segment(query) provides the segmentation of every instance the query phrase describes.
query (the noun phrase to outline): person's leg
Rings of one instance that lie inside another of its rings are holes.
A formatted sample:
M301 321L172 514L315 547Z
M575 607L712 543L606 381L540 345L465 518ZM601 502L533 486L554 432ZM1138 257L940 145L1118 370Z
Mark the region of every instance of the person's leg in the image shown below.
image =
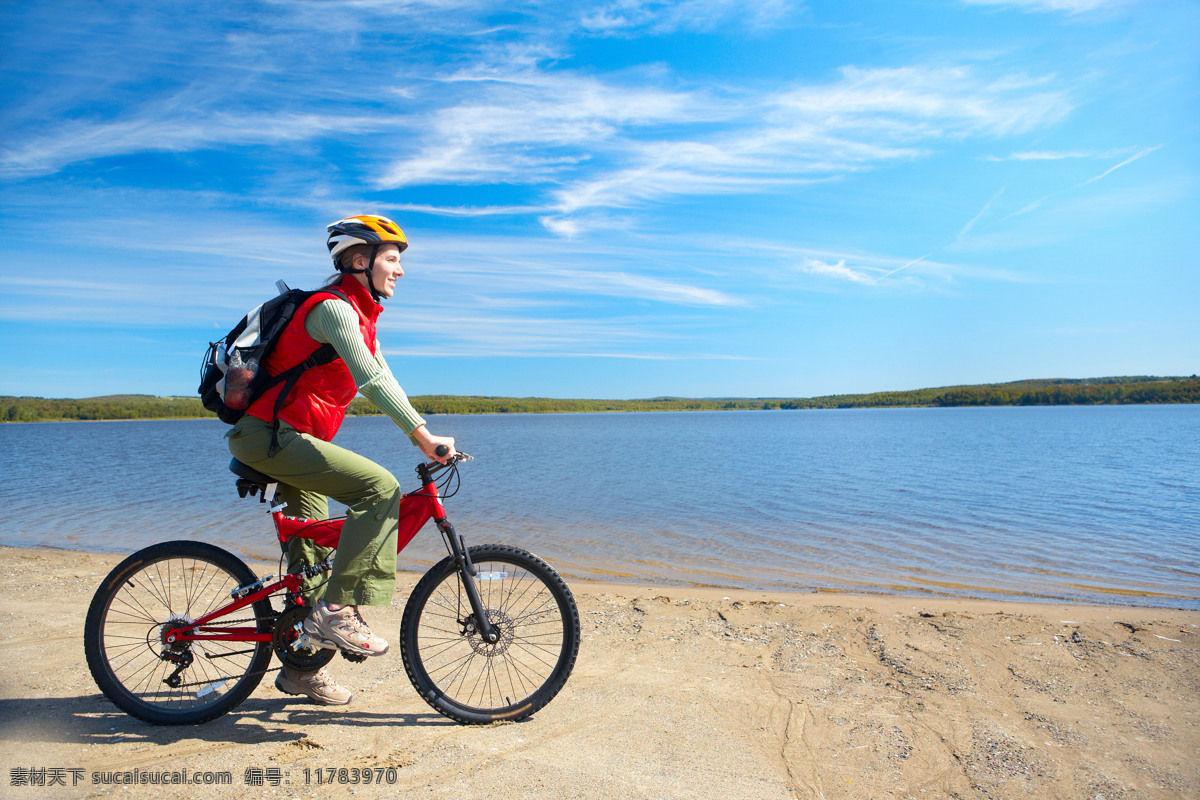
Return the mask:
M280 483L278 487L276 497L285 504L285 512L288 516L317 520L328 519L328 504L326 496L319 492L307 491L285 483ZM332 549L319 546L310 539L295 537L289 541L287 572L295 572L307 566L318 564L332 553ZM315 606L326 590L326 575L316 575L302 580L301 589L306 605Z
M338 683L324 667L314 671L303 671L283 665L275 680L276 689L286 694L306 696L316 703L324 705L346 705L354 698L353 692ZM301 490L288 484L280 483L275 497L286 505L284 512L290 516L318 520L328 519L328 501L321 493ZM334 550L317 545L310 539L295 537L290 540L288 550L288 572L296 572L302 568L322 562ZM304 579L300 584L305 603L310 609L316 607L325 589L326 575L320 574Z
M396 532L399 504L403 496L393 476L379 465L353 452L281 425L279 435L280 449L272 456L266 455L270 439L270 425L254 418L245 418L230 433L230 449L238 459L298 490L323 493L345 504L349 508L322 603L317 603L305 624L306 633L331 645L366 654L381 654L387 650L387 642L371 633L357 611L357 605L389 605L395 588ZM347 606L329 610L324 603Z
M268 424L252 417L245 417L227 435L231 452L237 459L257 469L267 462L267 450L269 446L270 428ZM328 504L326 496L320 492L306 490L281 481L276 489L276 499L284 504L284 513L293 517L321 520L328 519ZM293 537L288 545L287 572L296 572L304 567L314 565L324 560L334 550L316 545L311 539ZM317 575L302 580L301 590L307 604L312 606L323 596L327 576Z
M395 586L396 530L401 493L397 482L387 470L366 458L336 445L296 431L285 424L280 427L280 448L272 458L266 455L271 425L247 416L232 430L229 441L231 452L240 460L300 492L327 495L347 505L348 511L335 557L333 571L323 595L327 602L337 604L390 605ZM303 508L308 499L301 497L296 500Z

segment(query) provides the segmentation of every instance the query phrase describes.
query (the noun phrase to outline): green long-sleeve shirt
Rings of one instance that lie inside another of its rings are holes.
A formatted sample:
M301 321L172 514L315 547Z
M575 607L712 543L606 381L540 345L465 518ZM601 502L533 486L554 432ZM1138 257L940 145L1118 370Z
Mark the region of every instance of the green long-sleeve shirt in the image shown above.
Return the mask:
M373 356L363 340L356 311L347 302L332 298L319 303L306 315L305 332L318 342L331 344L350 372L360 393L395 422L412 440L412 433L426 422L415 410L389 368L383 356L381 346Z

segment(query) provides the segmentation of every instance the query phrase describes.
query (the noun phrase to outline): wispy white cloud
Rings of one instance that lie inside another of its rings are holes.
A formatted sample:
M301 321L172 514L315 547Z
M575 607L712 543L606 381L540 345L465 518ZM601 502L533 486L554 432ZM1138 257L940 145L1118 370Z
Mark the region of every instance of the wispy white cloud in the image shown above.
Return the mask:
M706 307L715 295L696 300L697 289L629 275L584 272L577 282L563 272L542 281L536 266L523 276L500 270L450 273L422 263L407 278L380 321L383 341L397 348L386 352L408 355L591 357L665 360L720 357L689 352L689 322L661 311L642 317L584 309L569 299L579 294L651 301L660 307ZM278 265L241 275L236 291L230 291L228 274L145 266L136 256L104 271L104 280L83 281L64 286L61 280L23 275L0 275L0 321L43 324L67 317L75 324L137 328L200 326L218 335L273 288L272 279L283 276L302 287L315 286L324 274L318 267L305 276L281 271ZM419 315L404 312L410 302L422 309ZM47 295L55 298L53 305L36 300Z
M963 0L966 4L973 5L996 6L1007 6L1031 11L1046 12L1065 12L1073 14L1078 14L1095 11L1113 9L1128 5L1132 0Z
M167 317L181 323L220 318L213 310L245 311L273 289L274 279L283 278L295 287L313 287L332 271L323 246L320 226L264 224L262 218L229 212L192 215L183 212L151 211L140 198L124 198L109 191L78 202L110 206L111 216L80 220L67 212L59 231L74 249L87 254L88 276L101 276L62 287L60 280L18 270L21 259L34 256L40 242L30 242L30 252L10 248L11 263L0 270L0 319L55 319L67 307L101 296L91 309L73 311L75 321L151 323L156 314L141 314L138 307L169 305ZM439 297L453 296L459 314L466 303L492 318L497 307L536 309L536 316L554 317L554 310L583 305L639 303L662 309L705 310L747 307L749 301L712 277L670 263L679 257L643 247L597 243L581 246L554 237L446 235L428 232L417 235L406 261L409 273L401 290L419 292L422 306L436 305ZM238 263L238 280L230 284L228 273L215 265ZM34 299L52 293L57 301L51 305ZM13 211L21 215L41 213L33 208ZM621 318L613 317L612 328L621 328ZM186 205L186 198L176 198L175 205Z
M628 208L679 196L767 192L870 168L889 161L919 158L946 140L969 136L996 137L1029 132L1059 122L1072 109L1065 92L1048 87L1047 78L1022 75L983 76L969 67L845 68L837 81L768 92L647 89L642 85L541 69L534 60L514 70L485 70L448 76L448 83L470 85L470 97L428 114L414 129L425 131L423 143L380 173L380 187L391 188L429 183L549 185L543 203L531 205L548 229L571 237L588 227L580 215L597 208Z
M777 23L803 4L786 0L679 0L673 3L662 0L615 0L585 13L580 23L583 30L598 35L628 35L635 33L663 34L681 30L692 31L708 31L716 28L737 25L753 29L764 28Z
M1006 187L1001 187L985 204L981 210L961 229L956 238L956 242L960 241L969 234L972 229L984 216L994 203L1004 192Z
M851 267L847 266L845 257L833 264L814 258L805 258L801 269L806 273L821 277L847 281L864 285L879 286L885 280L902 271L924 262L932 253L928 253L888 269L875 265L862 264ZM958 270L950 265L935 265L935 269L929 273L940 273L943 278L951 278L953 272Z
M764 240L737 238L724 242L720 245L747 258L751 264L771 264L786 263L794 266L793 273L865 285L921 289L937 283L981 282L1026 283L1032 280L1029 275L1002 268L986 267L958 261L946 261L932 258L933 252L915 258L894 256L857 250L808 247ZM777 272L774 266L759 273L762 280L769 285ZM902 271L906 273L902 280L886 281L886 279ZM769 295L764 302L769 302L775 295Z
M1082 152L1063 152L1041 151L1031 151L1029 152L1015 152L1006 157L992 156L984 156L983 160L992 162L1011 161L1032 161L1057 160L1092 157L1090 153Z
M737 306L746 305L745 301L723 292L659 279L651 276L620 272L614 273L593 272L589 274L572 273L563 276L580 282L576 285L591 286L594 291L621 296L633 296L677 304L707 306Z
M722 174L715 163L712 169L690 168L667 161L656 160L638 166L601 174L593 178L582 178L572 182L567 187L553 191L551 196L554 209L565 216L597 208L627 208L673 197L721 194L745 194L795 186L827 179L749 174ZM549 221L561 224L563 217L548 217Z
M399 315L394 319L386 312L381 318L381 331L397 335L383 337L385 341L408 341L425 338L428 334L427 316L435 317L444 333L440 338L445 344L458 343L470 346L477 354L532 352L560 353L565 349L575 352L650 343L660 337L647 320L622 316L609 318L583 318L554 315L539 316L477 313L463 314L461 307L451 306L442 307L435 303L423 305L423 318L416 319ZM416 350L423 348L424 344L412 346Z
M559 264L549 263L534 253L536 242L513 240L510 245L512 250L524 249L524 256L519 264L503 260L491 265L451 263L446 260L446 254L437 251L436 245L430 242L429 265L435 272L432 277L437 283L477 289L484 285L490 293L515 292L532 295L545 294L563 297L576 296L640 299L668 305L704 307L733 307L747 305L746 300L719 290L627 271L597 269L582 265L567 267L561 266L567 254L559 254Z
M524 187L523 203L438 204L427 202L396 204L396 208L455 217L530 215L556 236L581 238L597 210L645 207L677 197L772 192L900 161L918 159L964 137L1001 137L1046 128L1070 113L1071 102L1052 76L999 71L988 75L982 66L878 68L844 67L833 80L779 86L697 83L658 65L598 74L564 67L579 8L514 12L511 35L473 37L469 31L485 23L490 5L479 0L436 0L396 3L368 0L277 3L278 14L251 30L226 31L218 14L181 33L185 48L202 52L204 67L190 72L181 88L143 93L136 105L105 106L46 126L29 121L6 137L0 152L0 175L14 178L51 174L73 163L114 156L274 147L294 157L274 174L297 174L296 203L310 202L332 180L361 180L384 191L436 185ZM785 0L684 0L615 0L588 16L599 26L644 33L776 21L800 6ZM386 19L405 19L407 31L435 30L439 17L458 19L456 32L434 59L416 42L386 74L373 75L368 92L324 63L309 63L303 53L325 51L343 68L371 55L357 33ZM105 64L121 57L108 48Z
M673 360L757 360L758 357L694 351L689 330L697 324L678 317L664 320L662 316L576 316L560 313L539 314L493 313L480 309L464 315L461 301L449 303L422 303L422 317L384 314L381 318L381 336L387 355L432 357L439 356L482 357L488 356L566 358L596 358L664 361ZM439 331L438 342L431 347L427 342L429 330L427 318L437 318ZM558 312L573 310L559 307Z
M468 218L494 216L505 216L543 213L552 209L548 206L528 205L493 205L473 207L461 206L438 206L426 204L400 203L387 203L378 207L391 212L412 212L439 216Z
M709 353L689 354L677 354L658 352L595 352L547 349L541 343L529 348L507 347L492 338L466 341L457 346L435 349L409 348L390 349L385 347L385 355L413 358L467 358L500 357L576 359L607 359L641 361L760 361L765 359L749 356Z
M856 283L874 285L877 281L861 268L857 269L846 266L846 260L842 259L835 263L830 264L816 259L808 258L803 265L803 270L814 275L849 281Z
M1040 208L1048 200L1061 194L1092 184L1105 178L1114 172L1164 147L1162 144L1143 149L1134 155L1120 162L1097 175L1075 184L1052 192L1031 202L1014 212L1004 217L1002 221L1030 213Z
M568 239L573 238L581 233L583 228L579 220L575 219L554 217L552 216L543 216L538 219L546 229L557 235Z
M824 131L835 130L857 133L867 141L901 142L966 134L1000 136L1026 132L1057 122L1070 112L1072 106L1064 91L1045 88L1046 79L1011 74L992 78L980 75L969 66L949 67L914 66L898 68L843 67L841 80L827 85L800 87L779 97L780 108L794 121L820 125Z
M716 103L695 93L616 84L569 73L549 73L530 68L506 72L455 73L444 82L473 96L455 105L431 109L413 127L425 135L416 152L398 159L384 169L376 181L382 189L441 183L471 184L492 183L536 184L551 181L588 163L594 150L613 146L640 129L658 125L691 122L711 114Z
M1143 3L1125 20L1103 19L1134 7L1114 0L983 0L949 15L935 3L902 3L882 18L847 6L787 0L608 0L500 6L492 0L271 0L258 4L77 3L0 3L10 80L0 106L0 227L7 235L0 280L0 321L17 331L84 326L154 337L161 327L181 339L224 326L271 291L275 277L308 288L330 274L321 225L343 214L372 210L396 215L412 238L401 295L384 314L385 344L407 354L629 359L630 373L719 373L719 358L785 354L763 383L806 372L782 344L755 335L780 323L806 333L832 313L849 328L903 316L901 298L952 293L955 309L988 309L993 284L1079 279L1057 249L1030 244L1091 234L1092 250L1115 258L1129 238L1148 241L1148 259L1176 265L1187 244L1137 219L1189 218L1197 190L1186 168L1187 13ZM54 251L80 268L66 286L27 269L47 245L27 239L45 209L53 209ZM714 362L686 369L643 369L632 360L703 359ZM1103 150L1129 141L1182 143L1168 150ZM1047 294L1006 287L1006 301ZM1048 25L1070 35L1042 48ZM1000 219L1020 207L1017 225Z
M1100 180L1111 174L1117 170L1134 162L1160 149L1165 146L1160 144L1143 150L1130 157L1099 174L1082 182L1079 186L1085 186Z
M909 261L887 272L878 279L881 281L903 270L909 269L909 268L926 260L932 253L928 253Z
M295 113L291 112L242 114L219 111L174 113L157 108L124 119L108 122L72 122L59 126L52 132L0 150L0 177L16 178L55 172L74 162L112 156L156 152L189 152L217 146L263 145L299 141L333 133L354 134L381 130L391 123L384 119Z
M558 296L562 302L572 297L603 297L644 300L668 306L722 308L747 306L747 299L715 286L669 277L663 269L663 263L678 260L645 248L593 245L583 248L555 238L431 236L421 242L421 253L413 277L450 287L456 292L481 292L491 296L518 295L529 297ZM649 274L642 264L653 258L659 265L658 274Z
M1014 152L1007 156L1002 157L996 156L985 156L982 160L991 162L1014 161L1053 161L1075 159L1098 159L1111 158L1130 151L1126 150L1116 151L1112 150L1094 151L1034 151Z

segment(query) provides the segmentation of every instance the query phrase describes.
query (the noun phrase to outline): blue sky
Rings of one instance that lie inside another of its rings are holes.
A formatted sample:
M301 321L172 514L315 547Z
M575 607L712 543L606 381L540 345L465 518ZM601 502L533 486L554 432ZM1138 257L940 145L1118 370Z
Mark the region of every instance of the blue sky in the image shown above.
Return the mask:
M4 86L0 112L0 394L82 397L112 393L191 394L204 347L284 280L313 287L329 274L324 224L352 213L380 213L397 219L411 240L400 288L381 319L381 339L393 369L408 392L622 398L657 396L803 396L1048 377L1199 373L1200 3L1125 0L899 0L888 2L769 0L504 4L472 1L293 0L239 3L9 3L0 8Z

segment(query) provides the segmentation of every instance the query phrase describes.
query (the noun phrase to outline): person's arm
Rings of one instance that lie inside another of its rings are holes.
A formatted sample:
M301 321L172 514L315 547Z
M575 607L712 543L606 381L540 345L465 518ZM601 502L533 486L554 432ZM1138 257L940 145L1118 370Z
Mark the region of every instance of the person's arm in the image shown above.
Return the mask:
M360 393L395 422L426 455L432 458L437 444L449 444L453 454L453 440L431 435L425 426L425 421L415 410L388 367L378 347L374 356L363 341L357 313L347 302L332 298L315 305L305 319L305 330L315 341L331 344L350 372Z

